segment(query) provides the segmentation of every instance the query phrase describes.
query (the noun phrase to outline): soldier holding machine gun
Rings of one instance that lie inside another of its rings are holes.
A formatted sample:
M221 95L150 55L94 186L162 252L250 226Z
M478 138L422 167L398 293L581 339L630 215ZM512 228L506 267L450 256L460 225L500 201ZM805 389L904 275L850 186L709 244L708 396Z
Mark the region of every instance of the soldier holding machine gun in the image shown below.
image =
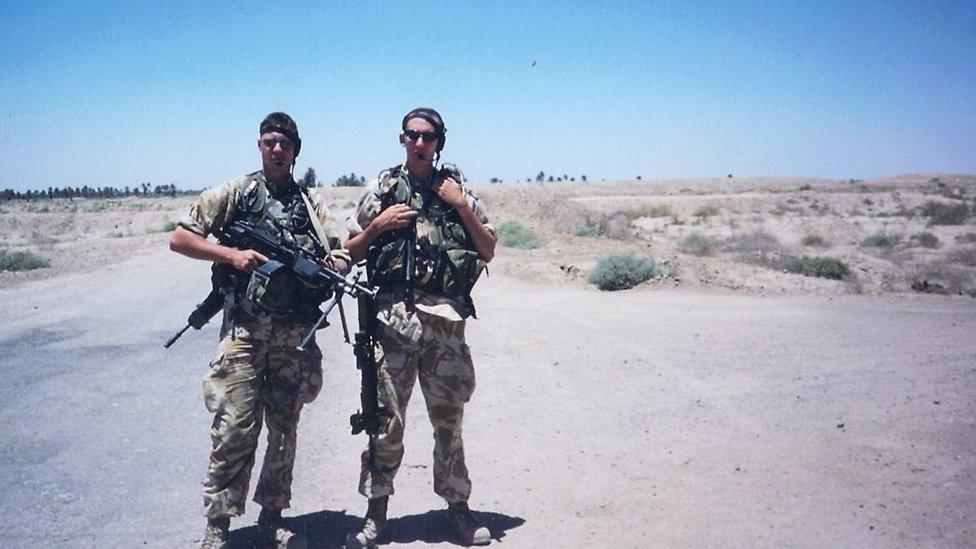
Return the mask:
M262 421L268 424L268 445L253 501L262 506L258 524L270 543L283 547L304 547L304 541L283 521L280 510L289 507L298 421L303 405L315 399L322 385L321 353L315 343L296 349L320 317L319 305L330 296L326 284L312 285L255 249L240 249L228 245L234 229L257 227L259 236L266 234L303 251L298 260L307 262L304 254L338 271L348 272L349 259L340 242L333 219L323 199L300 188L291 175L301 144L296 124L286 113L274 112L260 123L258 143L264 169L205 191L171 235L170 249L186 256L218 263L214 278L224 302L219 351L204 382L204 403L214 415L209 469L204 484L204 503L207 528L200 547L226 547L230 517L243 514ZM223 236L223 244L206 240L207 235ZM201 309L220 299L208 297Z
M418 378L434 433L433 490L448 502L448 523L465 544L483 545L490 542L490 533L467 508L471 487L465 462L461 431L464 406L475 388L474 366L464 337L465 319L475 313L470 292L481 271L494 254L496 237L481 201L466 187L457 168L436 168L447 132L441 117L434 109L418 108L403 117L399 139L406 152L406 163L381 173L378 180L367 187L359 203L355 218L349 221L350 236L347 245L353 260L366 259L369 283L379 287L375 302L376 359L379 364L379 399L394 416L363 454L359 491L370 500L362 529L347 536L346 548L374 546L386 522L388 499L394 491L393 482L402 458L405 411L415 383Z

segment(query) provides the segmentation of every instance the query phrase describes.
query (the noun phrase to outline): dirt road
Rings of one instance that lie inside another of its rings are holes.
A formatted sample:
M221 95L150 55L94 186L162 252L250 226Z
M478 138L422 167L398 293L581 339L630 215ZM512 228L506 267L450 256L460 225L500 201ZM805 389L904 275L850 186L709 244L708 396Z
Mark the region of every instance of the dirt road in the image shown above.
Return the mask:
M752 297L635 290L608 294L576 287L535 285L496 275L482 281L476 293L480 319L469 323L469 339L477 366L478 386L466 416L466 451L474 485L472 505L491 526L497 544L508 547L960 547L976 545L976 307L973 300L929 297ZM0 544L6 547L171 547L192 545L202 532L200 486L209 445L209 418L202 404L200 381L217 344L215 327L189 333L168 352L160 346L208 290L208 266L162 251L108 267L101 273L82 273L0 289L0 517ZM303 417L291 517L317 547L334 547L357 524L366 503L355 491L362 437L348 435L347 420L358 404L358 378L350 348L332 327L321 335L327 384ZM450 542L440 528L442 504L431 491L431 433L418 392L408 415L407 452L391 505L390 545L422 546ZM250 545L257 508L232 524L234 546Z

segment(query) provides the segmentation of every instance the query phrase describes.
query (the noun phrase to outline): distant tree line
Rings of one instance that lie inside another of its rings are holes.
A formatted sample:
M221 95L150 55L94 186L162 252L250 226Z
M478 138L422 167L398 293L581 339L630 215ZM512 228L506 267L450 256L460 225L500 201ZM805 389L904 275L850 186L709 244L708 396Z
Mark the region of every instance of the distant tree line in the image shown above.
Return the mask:
M540 183L545 182L577 182L577 177L564 174L560 176L549 174L547 175L544 171L540 171L534 178L530 176L525 179L526 184L533 181ZM496 177L492 177L490 180L491 183L502 183L503 179ZM585 182L588 180L586 175L579 176L579 181ZM516 178L515 182L521 181L517 178Z
M81 187L49 187L45 190L35 190L17 191L10 189L0 190L0 200L34 200L38 199L110 198L137 197L150 197L188 195L197 194L201 191L193 190L178 190L174 184L154 185L148 183L144 183L131 187L126 185L122 188L108 187L90 187L86 185Z

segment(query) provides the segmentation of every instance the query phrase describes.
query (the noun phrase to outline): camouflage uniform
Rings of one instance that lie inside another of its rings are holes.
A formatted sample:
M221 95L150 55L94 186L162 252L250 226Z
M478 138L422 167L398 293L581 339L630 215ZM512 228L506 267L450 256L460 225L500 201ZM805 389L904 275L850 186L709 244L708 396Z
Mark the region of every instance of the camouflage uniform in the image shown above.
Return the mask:
M209 519L244 514L246 496L262 421L268 425L268 444L254 499L262 507L278 509L288 508L295 455L297 425L302 406L316 397L322 385L321 354L316 344L297 352L296 347L313 324L318 310L310 306L305 314L270 314L244 298L241 291L229 287L225 292L226 298L219 350L203 383L206 408L215 414L211 430L213 446L204 487L205 514ZM307 233L314 230L304 217L305 205L294 187L278 200L268 191L269 184L260 171L205 191L180 223L183 228L205 237L234 220L265 222L273 220L292 228L297 224L305 227L297 230L284 229L280 235L310 250L315 248ZM323 199L311 192L309 198L325 231L332 256L348 258L344 251L339 251L340 243L333 219Z
M461 432L464 404L469 401L475 387L475 372L469 349L464 338L465 318L473 313L468 301L427 292L420 286L414 290L414 303L412 307L405 303L402 292L381 292L376 299L379 330L376 354L379 365L379 398L394 415L386 432L376 439L375 468L369 469L368 450L363 452L359 492L371 500L394 493L393 481L402 460L405 413L415 381L419 380L434 433L433 472L435 492L450 503L466 501L470 495L471 485L465 463ZM348 224L351 237L356 235L380 213L383 193L389 188L389 176L370 183L359 202L355 219L350 218ZM469 190L462 186L465 196L480 222L494 235L496 231L489 221L483 203ZM417 243L428 237L424 229L430 226L418 224Z

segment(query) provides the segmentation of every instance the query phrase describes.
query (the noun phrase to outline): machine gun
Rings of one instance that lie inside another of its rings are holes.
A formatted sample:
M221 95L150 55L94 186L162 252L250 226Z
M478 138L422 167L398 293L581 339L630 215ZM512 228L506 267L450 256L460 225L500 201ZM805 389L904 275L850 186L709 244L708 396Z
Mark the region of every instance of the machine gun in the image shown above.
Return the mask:
M361 284L356 280L349 280L341 274L317 262L313 254L295 244L284 241L269 229L243 221L233 221L222 229L217 238L222 244L257 251L269 259L256 270L256 275L265 279L267 287L281 287L294 279L308 287L324 292L330 292L333 296L326 302L325 309L298 347L299 351L305 349L317 330L325 326L328 314L337 305L343 314L341 298L345 293L357 298L361 294L375 295L375 290ZM187 326L167 342L166 347L170 345L190 326L203 325L222 307L223 294L219 292L217 281L218 265L214 266L214 289L191 315ZM347 342L349 341L345 318L342 313L342 323ZM231 276L241 276L241 272L227 267L232 272Z

